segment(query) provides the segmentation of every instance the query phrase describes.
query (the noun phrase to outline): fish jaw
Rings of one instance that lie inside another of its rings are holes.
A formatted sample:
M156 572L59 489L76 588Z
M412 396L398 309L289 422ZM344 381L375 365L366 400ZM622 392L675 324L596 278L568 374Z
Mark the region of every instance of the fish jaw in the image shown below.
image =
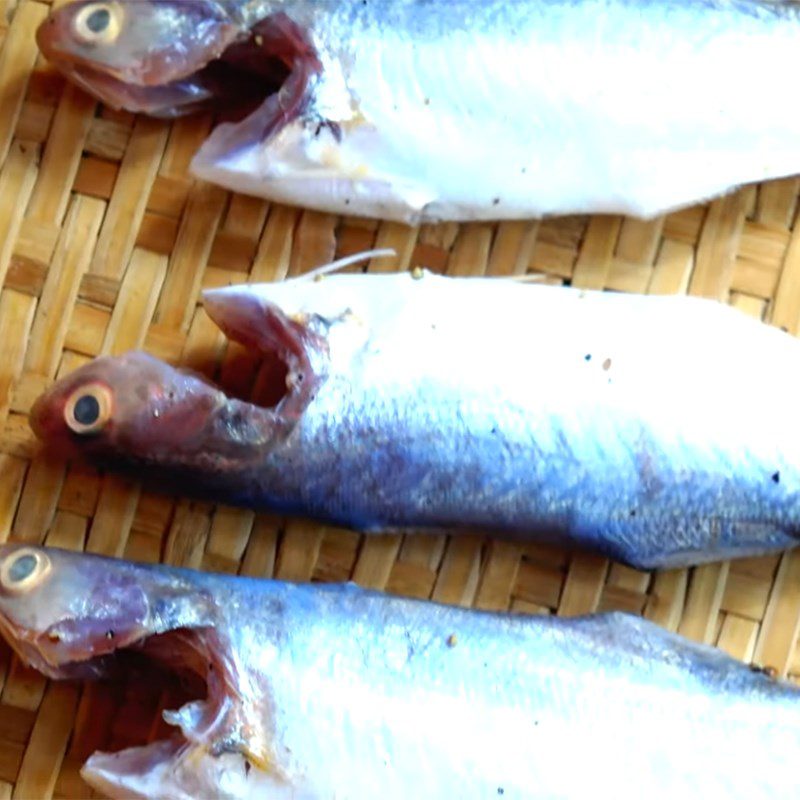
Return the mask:
M329 360L328 333L329 323L318 316L297 313L288 315L280 306L250 292L234 289L211 290L204 293L204 306L208 314L228 338L255 352L279 358L287 367L286 393L277 406L276 413L286 423L290 424L302 415L327 377Z
M435 208L436 194L430 186L412 176L394 175L388 170L369 165L381 142L377 131L367 128L356 137L346 132L342 141L341 127L320 126L319 120L310 115L272 125L270 134L259 142L244 134L240 123L228 123L218 126L191 161L191 170L197 177L233 190L289 204L310 207L323 212L373 216L414 225L425 219L459 217L467 213L442 204Z
M338 56L329 52L311 27L298 24L279 12L266 21L266 29L295 44L291 71L279 94L270 97L244 121L217 126L192 160L191 169L198 177L240 191L291 204L309 206L323 211L363 214L406 222L421 219L424 209L437 198L435 192L419 174L419 169L402 169L404 140L385 137L385 130L365 116L358 99L348 83L348 75Z
M179 571L101 558L50 548L36 548L23 545L4 545L0 547L0 633L26 663L52 679L100 679L124 675L126 662L120 658L127 651L174 674L191 675L203 681L206 695L173 711L164 711L164 720L178 729L172 739L129 752L102 755L98 788L108 783L114 767L118 788L136 790L124 780L154 781L145 764L157 775L166 757L178 757L189 766L206 756L210 759L205 772L226 771L230 762L241 763L240 771L247 772L255 765L265 772L270 764L268 745L240 695L248 683L227 634L214 592ZM36 569L27 567L37 561Z
M110 75L86 66L74 65L59 65L59 69L67 79L109 107L118 110L123 109L136 113L143 113L154 117L173 118L194 112L214 99L214 95L199 82L189 79L179 81L161 86L139 86L118 79Z
M195 663L206 685L206 697L185 704L179 709L162 711L163 720L177 729L170 738L114 753L98 752L91 755L82 769L82 775L89 784L110 796L161 798L219 796L219 790L225 790L224 796L243 797L242 787L255 783L260 786L277 783L278 768L272 761L269 746L262 733L258 720L253 720L254 709L242 697L242 685L247 686L247 678L242 679L236 657L218 626L176 631L146 639L137 650L177 673L183 664Z
M313 336L326 336L329 358L341 357L345 350L363 346L372 328L388 318L396 318L404 304L412 307L431 295L444 304L455 286L452 279L439 276L427 270L416 270L412 272L376 274L366 277L359 273L298 277L273 283L243 284L205 290L203 294L204 306L214 322L231 338L251 348L262 349L276 346L265 339L263 317L273 314L304 328L305 333L297 335L309 349L322 347Z
M182 789L177 793L171 783L175 772L174 763L186 750L185 744L176 738L171 740L158 742L142 747L130 748L116 753L94 752L81 768L81 777L95 790L108 797L124 796L143 800L167 796L181 799L190 797Z
M375 216L408 224L436 218L470 218L472 210L441 201L434 185L425 176L426 170L409 163L403 137L386 136L385 127L366 118L348 89L339 65L329 61L319 70L312 60L297 62L279 96L270 97L247 120L219 125L194 156L190 168L197 177L242 192L293 205L311 207L324 212Z
M109 797L141 798L145 800L160 798L175 800L195 800L202 797L237 798L257 797L279 800L299 797L294 787L271 772L252 767L246 757L238 753L226 753L216 756L199 746L188 746L177 738L115 753L93 753L81 769L81 776L93 788Z

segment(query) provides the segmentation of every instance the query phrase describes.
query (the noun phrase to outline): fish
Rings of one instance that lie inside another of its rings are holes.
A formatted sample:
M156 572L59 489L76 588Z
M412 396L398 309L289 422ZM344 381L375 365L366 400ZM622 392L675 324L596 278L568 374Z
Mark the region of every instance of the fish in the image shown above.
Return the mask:
M134 563L56 549L6 543L0 547L0 633L25 662L51 679L125 680L131 663L151 661L167 674L192 673L201 695L163 716L174 730L167 738L117 752L93 752L82 768L83 779L105 795L144 798L443 798L575 798L598 794L619 797L794 797L800 790L797 755L800 744L800 690L763 669L752 668L713 648L691 642L641 618L619 612L568 618L477 611L364 590L352 584L295 584Z
M51 453L151 480L155 486L236 505L307 517L365 532L481 531L529 542L547 542L596 552L641 569L670 568L782 550L796 546L800 532L800 428L796 423L800 381L800 341L717 301L683 296L640 296L486 278L447 277L416 270L391 274L347 273L210 289L204 293L204 308L227 338L267 361L269 403L256 403L230 395L209 380L139 352L97 358L51 385L34 403L30 415L31 428Z
M373 217L413 224L450 220L520 219L562 214L617 213L647 218L727 193L739 185L800 173L800 108L792 101L800 35L800 11L796 3L749 0L340 0L83 0L57 7L36 36L43 55L72 80L109 105L166 116L219 106L248 86L249 111L219 124L194 156L191 168L196 176L232 190L333 213ZM225 67L210 83L205 70Z

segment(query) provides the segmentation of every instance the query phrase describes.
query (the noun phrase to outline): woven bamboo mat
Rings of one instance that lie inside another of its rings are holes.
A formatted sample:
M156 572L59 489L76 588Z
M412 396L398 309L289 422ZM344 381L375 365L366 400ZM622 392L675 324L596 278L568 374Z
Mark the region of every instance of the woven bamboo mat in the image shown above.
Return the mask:
M375 269L405 269L418 264L457 275L545 273L551 281L630 292L688 293L717 298L796 334L800 321L800 225L794 225L800 181L792 179L746 189L727 198L647 223L607 216L518 223L431 226L415 230L392 224L339 218L269 204L192 182L186 175L190 158L211 127L205 117L169 124L106 111L59 79L38 57L33 32L48 10L47 2L0 0L0 501L0 537L215 570L299 580L346 580L398 593L484 608L567 615L605 609L624 609L794 677L800 676L796 643L800 618L800 553L649 576L586 554L572 557L554 548L496 543L478 537L394 536L364 540L349 532L145 493L137 485L39 457L25 416L34 399L51 381L99 354L141 347L168 361L211 370L224 353L224 341L197 303L201 287L295 275L336 257L371 247L393 247L399 258L370 265ZM109 688L50 684L25 669L0 645L0 798L87 797L77 769L92 749L146 740L163 696L129 698Z

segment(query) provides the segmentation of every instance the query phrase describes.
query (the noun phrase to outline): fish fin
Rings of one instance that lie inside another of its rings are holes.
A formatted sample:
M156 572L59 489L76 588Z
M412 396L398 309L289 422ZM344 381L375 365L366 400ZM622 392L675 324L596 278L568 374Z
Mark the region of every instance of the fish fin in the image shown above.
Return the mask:
M306 317L289 318L279 307L245 291L213 290L204 293L204 306L211 317L229 339L265 355L278 356L287 366L286 386L288 391L278 405L276 413L285 420L297 419L314 398L319 387L327 375L328 347L324 333Z

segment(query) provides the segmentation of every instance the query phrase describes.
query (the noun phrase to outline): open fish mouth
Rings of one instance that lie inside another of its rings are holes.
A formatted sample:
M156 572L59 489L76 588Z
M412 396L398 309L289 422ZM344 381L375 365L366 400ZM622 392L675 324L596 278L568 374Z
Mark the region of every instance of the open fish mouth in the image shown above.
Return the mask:
M262 75L253 75L223 60L214 60L195 73L184 78L163 84L147 85L133 83L108 71L95 68L91 64L79 63L59 66L60 71L72 82L110 108L145 114L158 118L170 119L208 111L215 111L224 119L238 122L245 119L263 104L275 98L270 106L286 102L278 99L278 94L288 81L289 70L277 61L268 61L268 70Z
M82 770L83 777L95 786L124 787L128 780L141 780L142 776L177 758L188 757L198 748L217 756L225 749L219 743L225 736L227 721L235 696L220 653L215 646L216 633L210 628L180 628L163 633L148 635L98 656L90 656L53 665L44 665L41 658L30 659L35 646L18 647L19 638L7 636L24 659L53 679L100 682L104 685L100 691L110 696L118 705L114 718L125 722L124 728L110 724L105 749L91 753ZM132 731L128 723L132 716L145 723Z
M50 452L64 456L85 456L108 468L131 469L180 489L186 468L192 476L199 465L210 477L209 491L229 474L235 476L244 465L260 463L266 452L287 439L328 378L330 370L329 329L336 321L281 301L274 302L241 288L207 292L204 298L207 312L229 341L240 345L227 361L216 384L203 375L167 364L143 353L133 352L121 356L99 358L63 379L38 399L30 411L30 425ZM95 415L87 419L84 406Z
M262 767L266 764L264 737L254 740L250 713L241 688L244 684L236 651L219 614L213 594L178 575L144 565L123 564L112 569L97 560L59 550L18 545L0 545L0 633L24 663L51 679L88 682L97 686L87 690L90 698L99 698L103 712L91 722L91 746L103 743L103 751L79 753L87 760L81 773L87 782L108 796L171 797L169 770L177 764L204 762L210 771L235 766L241 773L247 765Z
M0 613L0 634L24 662L50 679L104 683L106 692L118 706L117 713L109 718L127 722L132 714L149 724L132 734L128 726L120 730L110 723L106 750L92 753L84 766L84 777L95 784L97 775L108 786L123 787L128 779L138 779L167 758L178 758L198 747L216 756L221 750L219 741L230 741L227 723L237 695L219 637L212 627L180 627L160 633L150 633L145 626L137 626L137 633L119 635L110 627L103 633L99 626L94 637L78 637L71 643L67 635L54 633L53 629L38 633L18 627L4 615Z
M85 91L113 109L144 113L157 117L172 118L199 111L214 99L214 94L197 81L184 80L160 86L139 86L125 81L107 72L95 69L90 66L75 64L71 68L62 70L67 78Z

